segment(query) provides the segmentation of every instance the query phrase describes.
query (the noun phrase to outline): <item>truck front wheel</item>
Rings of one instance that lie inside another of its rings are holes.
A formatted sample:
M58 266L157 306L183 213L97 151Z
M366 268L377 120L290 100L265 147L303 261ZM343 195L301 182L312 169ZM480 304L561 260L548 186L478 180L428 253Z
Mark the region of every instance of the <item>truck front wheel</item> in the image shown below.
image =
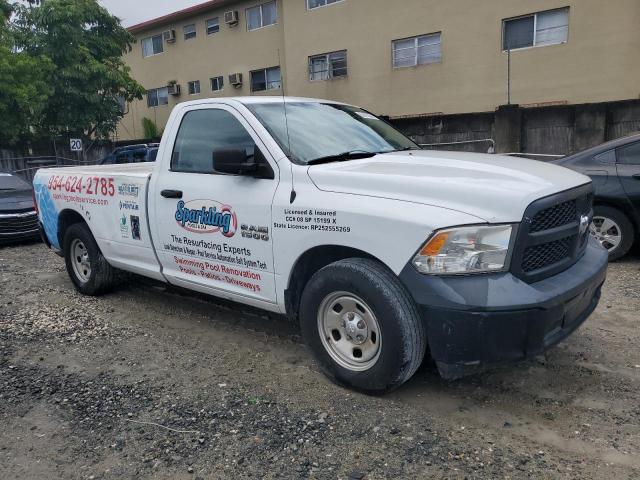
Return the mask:
M378 262L368 259L352 258L333 263L316 272L305 287L301 300L300 319L302 333L325 373L336 383L367 393L376 394L388 392L400 386L412 376L421 364L426 350L426 341L424 328L414 301L394 274Z
M85 223L77 223L70 226L64 235L63 248L67 272L78 291L86 295L95 296L105 293L112 289L115 284L116 271L106 260L102 254L91 232Z

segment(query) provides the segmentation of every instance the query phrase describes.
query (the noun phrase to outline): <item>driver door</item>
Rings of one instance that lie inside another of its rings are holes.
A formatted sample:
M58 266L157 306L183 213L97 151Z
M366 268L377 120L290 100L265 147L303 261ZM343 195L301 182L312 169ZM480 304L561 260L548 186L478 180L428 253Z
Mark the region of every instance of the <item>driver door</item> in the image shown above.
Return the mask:
M173 284L249 303L276 303L271 228L271 205L278 184L277 165L252 127L234 108L223 105L207 106L187 111L176 121L179 125L172 148L170 165L163 165L167 170L160 173L150 194L155 197L149 200L155 207L156 248L165 277ZM242 150L266 163L257 176L217 174L213 168L215 156L231 150Z

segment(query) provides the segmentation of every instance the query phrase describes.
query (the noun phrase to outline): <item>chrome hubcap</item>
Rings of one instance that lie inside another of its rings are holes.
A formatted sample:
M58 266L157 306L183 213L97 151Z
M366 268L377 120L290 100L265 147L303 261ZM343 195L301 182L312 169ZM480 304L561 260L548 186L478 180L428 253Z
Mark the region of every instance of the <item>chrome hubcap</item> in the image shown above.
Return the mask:
M590 232L601 244L605 248L609 251L611 251L618 247L622 240L622 234L619 226L613 219L600 216L594 216L593 220L590 226Z
M74 239L71 244L72 264L74 272L79 280L86 283L89 279L91 274L91 268L88 251L82 241L78 239Z
M379 325L373 312L367 304L358 297L348 292L334 292L326 297L321 303L318 313L318 331L324 347L334 361L344 368L353 371L363 371L372 367L379 358L382 340Z

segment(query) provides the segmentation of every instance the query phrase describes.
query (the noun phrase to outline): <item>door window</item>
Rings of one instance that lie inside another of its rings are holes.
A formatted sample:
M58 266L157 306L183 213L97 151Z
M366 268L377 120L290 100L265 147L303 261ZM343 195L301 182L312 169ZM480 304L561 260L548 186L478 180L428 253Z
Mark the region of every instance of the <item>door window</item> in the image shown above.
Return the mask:
M640 165L640 142L637 142L630 145L625 146L618 149L617 152L618 163L625 164Z
M615 165L616 161L616 159L615 150L611 150L602 153L594 157L596 161L602 164L607 165Z
M248 156L253 155L257 148L252 138L235 116L224 110L212 109L190 111L184 116L177 135L172 155L171 171L214 174L213 161L217 152L244 149Z

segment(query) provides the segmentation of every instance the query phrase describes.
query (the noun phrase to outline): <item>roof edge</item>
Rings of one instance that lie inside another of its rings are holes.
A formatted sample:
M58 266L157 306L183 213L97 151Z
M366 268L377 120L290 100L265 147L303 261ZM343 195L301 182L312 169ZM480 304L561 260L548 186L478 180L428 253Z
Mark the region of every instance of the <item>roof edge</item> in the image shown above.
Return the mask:
M158 26L176 21L193 16L213 8L229 4L235 3L239 0L210 0L205 2L152 19L127 27L127 30L132 34L140 33Z

